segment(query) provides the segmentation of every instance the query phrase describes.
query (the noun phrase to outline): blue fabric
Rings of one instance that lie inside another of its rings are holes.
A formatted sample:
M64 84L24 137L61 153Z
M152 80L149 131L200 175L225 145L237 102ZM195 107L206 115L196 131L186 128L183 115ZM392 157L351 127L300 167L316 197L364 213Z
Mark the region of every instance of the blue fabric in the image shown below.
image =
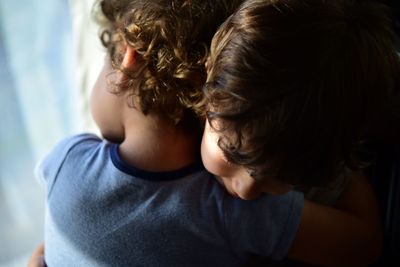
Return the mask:
M145 179L154 180L171 180L183 177L203 168L202 163L200 158L194 163L179 170L168 172L153 172L145 171L129 165L123 161L118 152L118 144L113 144L110 149L110 153L111 159L114 165L121 171L136 177Z
M62 140L37 168L37 176L47 188L47 209L45 233L45 260L49 266L227 266L240 266L254 254L280 259L285 256L297 230L303 205L303 194L296 192L290 192L281 196L264 195L255 201L245 201L231 197L201 165L190 166L192 172L183 171L184 176L164 180L133 176L117 168L112 157L115 146L93 135L83 134ZM183 172L178 170L171 173Z

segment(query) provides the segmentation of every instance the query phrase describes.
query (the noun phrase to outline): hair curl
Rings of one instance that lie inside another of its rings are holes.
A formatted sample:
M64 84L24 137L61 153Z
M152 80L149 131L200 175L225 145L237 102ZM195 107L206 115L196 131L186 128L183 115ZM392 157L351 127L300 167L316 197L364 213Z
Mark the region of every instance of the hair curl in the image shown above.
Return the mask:
M120 70L129 78L117 86L117 91L130 90L132 97L139 96L140 108L145 115L151 112L165 117L176 125L186 124L189 118L194 118L195 113L199 113L202 96L202 87L206 79L205 63L212 37L221 23L231 14L241 1L220 0L216 1L206 0L146 0L102 0L99 5L107 23L101 35L102 42L109 51L114 68ZM136 72L121 68L122 55L121 48L125 43L136 50L142 67ZM182 125L188 129L192 125Z
M346 167L358 168L362 163L358 154L359 147L366 139L375 122L381 118L386 102L399 90L396 81L399 71L399 58L396 53L391 23L384 6L365 1L281 0L248 0L221 27L214 38L208 63L209 73L204 92L209 105L207 116L213 128L220 132L219 146L229 161L247 167L255 179L273 177L290 184L306 186L326 185Z

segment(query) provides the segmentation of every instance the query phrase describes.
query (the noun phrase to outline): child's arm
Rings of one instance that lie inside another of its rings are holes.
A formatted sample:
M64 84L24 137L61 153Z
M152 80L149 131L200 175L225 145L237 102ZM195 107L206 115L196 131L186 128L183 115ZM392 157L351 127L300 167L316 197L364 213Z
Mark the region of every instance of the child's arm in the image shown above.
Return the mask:
M319 265L328 266L364 266L372 262L380 255L382 247L382 232L378 206L374 191L365 177L359 174L351 176L351 180L339 200L335 208L324 206L305 200L304 207L299 229L289 252L289 257L293 259Z

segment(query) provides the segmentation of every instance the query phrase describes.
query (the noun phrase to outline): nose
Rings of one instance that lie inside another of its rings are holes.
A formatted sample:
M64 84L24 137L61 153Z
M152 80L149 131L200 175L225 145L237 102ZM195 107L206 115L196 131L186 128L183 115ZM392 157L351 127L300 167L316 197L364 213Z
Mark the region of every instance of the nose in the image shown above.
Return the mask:
M241 178L233 178L231 181L231 187L235 194L242 199L247 200L249 200L257 198L260 194L258 187L255 180L253 178L249 177L248 176L245 180L242 176Z

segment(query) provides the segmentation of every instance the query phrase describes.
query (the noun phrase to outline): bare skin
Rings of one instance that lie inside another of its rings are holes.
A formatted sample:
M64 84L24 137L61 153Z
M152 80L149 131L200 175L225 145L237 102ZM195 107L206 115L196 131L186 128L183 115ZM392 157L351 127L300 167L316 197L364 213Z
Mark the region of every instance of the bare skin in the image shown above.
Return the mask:
M299 229L289 252L289 258L320 265L327 266L365 266L371 263L380 255L382 248L383 238L378 206L374 191L365 176L356 173L352 176L349 184L342 194L335 207L329 207L305 200L305 202Z
M44 257L44 244L40 244L34 251L31 256L28 263L27 267L43 267L45 266Z
M381 250L382 242L381 226L379 220L377 203L372 189L364 176L357 174L349 185L335 208L328 207L305 200L299 229L289 252L289 257L300 261L323 266L365 266L378 256ZM189 164L194 161L197 154L196 138L185 134L180 130L166 122L160 117L153 115L144 116L138 108L132 108L127 105L126 95L109 93L107 78L112 70L107 58L106 63L93 92L91 103L93 116L100 129L102 134L106 139L115 140L121 143L120 148L121 157L128 163L144 170L153 171L167 171L180 168ZM245 199L254 199L264 192L281 194L290 189L289 185L270 183L261 185L249 179L241 166L224 165L226 161L217 161L222 165L209 171L220 177L230 193L237 197ZM30 259L28 267L43 266L43 246L39 246ZM135 68L135 53L134 49L127 47L122 67ZM216 173L216 170L224 170L229 167L230 171L225 174Z
M379 220L378 209L372 189L365 177L361 175L356 175L343 194L334 208L328 207L305 200L304 207L300 224L299 229L291 247L288 257L292 259L309 263L300 266L365 266L378 257L382 248L382 242L381 225ZM27 267L40 267L44 266L43 256L44 252L44 248L42 243L33 253Z
M378 206L374 191L366 178L360 173L354 173L349 174L349 182L337 203L335 207L324 206L320 204L305 200L299 229L289 252L288 258L300 261L323 266L364 266L371 262L380 255L382 248L382 232ZM291 189L290 185L268 178L258 181L252 178L247 170L242 166L236 165L228 162L217 144L218 140L218 133L211 128L207 121L203 137L201 151L204 165L208 171L216 175L217 180L224 186L231 195L246 200L257 199L262 193L275 194L283 194Z
M150 171L166 171L175 170L186 166L195 161L196 155L196 138L184 132L156 114L152 114L144 115L140 110L139 103L135 102L135 109L128 105L128 97L130 92L112 93L112 83L117 83L124 78L122 73L114 72L111 66L109 58L106 58L104 66L93 89L91 99L91 106L92 114L101 132L102 136L106 139L120 143L120 155L126 162L140 169ZM136 68L135 57L136 54L134 49L127 47L122 67L127 68Z

